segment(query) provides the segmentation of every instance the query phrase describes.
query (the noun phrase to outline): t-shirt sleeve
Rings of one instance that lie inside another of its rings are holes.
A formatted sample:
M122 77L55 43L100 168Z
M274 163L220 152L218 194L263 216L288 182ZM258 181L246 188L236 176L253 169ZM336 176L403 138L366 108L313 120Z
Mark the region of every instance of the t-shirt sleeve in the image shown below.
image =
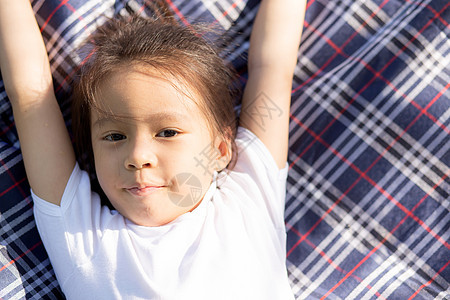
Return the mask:
M234 166L233 171L239 174L246 174L249 180L247 184L245 178L242 179L242 185L248 184L248 190L250 190L250 185L256 184L259 193L251 192L254 196L249 197L254 201L259 201L262 203L255 203L259 206L263 206L268 212L273 223L276 228L285 230L284 219L284 214L286 191L286 181L288 169L287 163L283 169L279 169L275 161L270 152L261 140L249 130L239 126L236 138L236 144L238 152L236 165Z
M60 206L55 205L40 198L32 192L32 196L34 203L34 213L37 226L39 232L42 240L54 267L57 277L61 285L69 278L75 268L91 258L95 254L95 250L102 237L102 230L116 215L105 207L101 206L100 200L99 196L91 191L90 182L88 174L80 169L77 163L70 177L62 197Z

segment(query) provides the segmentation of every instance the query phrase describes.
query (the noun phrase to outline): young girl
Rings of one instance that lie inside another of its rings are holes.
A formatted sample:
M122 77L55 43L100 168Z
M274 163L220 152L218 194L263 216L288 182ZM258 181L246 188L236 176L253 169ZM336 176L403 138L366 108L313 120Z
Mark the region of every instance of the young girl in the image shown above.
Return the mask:
M164 17L154 20L135 18L108 22L93 38L95 46L92 56L83 68L75 92L73 121L78 142L91 158L98 182L114 209L101 206L99 196L91 191L89 176L80 170L54 94L47 54L28 0L0 0L0 66L7 93L11 101L27 174L35 204L34 212L38 228L62 289L68 299L292 299L285 266L286 240L283 214L287 158L290 93L305 8L305 0L263 0L254 24L249 55L249 78L244 92L238 129L234 123L232 100L229 90L232 77L212 47L193 31Z

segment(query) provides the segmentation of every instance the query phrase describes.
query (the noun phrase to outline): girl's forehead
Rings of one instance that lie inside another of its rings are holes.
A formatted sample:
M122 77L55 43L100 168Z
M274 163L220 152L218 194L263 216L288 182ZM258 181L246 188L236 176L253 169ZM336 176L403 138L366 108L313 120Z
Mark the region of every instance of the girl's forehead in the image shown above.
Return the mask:
M142 68L132 67L130 68L121 68L106 77L99 85L96 97L96 102L99 108L106 111L115 110L136 110L143 112L149 110L155 111L163 110L186 111L194 112L200 108L198 104L203 98L192 88L187 84L177 79L148 68Z

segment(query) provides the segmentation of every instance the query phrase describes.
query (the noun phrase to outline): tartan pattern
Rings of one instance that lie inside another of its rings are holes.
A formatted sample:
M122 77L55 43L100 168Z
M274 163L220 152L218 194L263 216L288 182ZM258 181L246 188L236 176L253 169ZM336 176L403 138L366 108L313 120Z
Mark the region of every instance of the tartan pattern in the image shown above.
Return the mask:
M450 299L449 287L450 277L450 196L450 91L450 3L445 0L345 0L339 1L309 0L293 88L290 127L289 175L287 184L286 225L288 232L287 267L293 290L298 299ZM10 106L0 79L0 299L63 299L34 223L31 203ZM32 3L48 49L58 98L65 116L69 116L70 81L74 73L74 67L86 54L72 52L104 17L139 11L146 13L141 0L120 1L76 0L36 0ZM228 31L232 41L223 55L236 66L241 75L241 82L245 85L248 38L259 1L253 0L188 1L167 0L179 20L187 25L195 21L213 22Z

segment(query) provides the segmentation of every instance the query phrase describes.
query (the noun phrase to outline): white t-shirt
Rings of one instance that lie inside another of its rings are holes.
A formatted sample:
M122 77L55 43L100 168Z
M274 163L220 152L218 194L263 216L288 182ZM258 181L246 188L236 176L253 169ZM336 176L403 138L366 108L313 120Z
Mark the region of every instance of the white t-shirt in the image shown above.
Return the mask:
M236 141L238 148L238 160L233 170L227 174L222 172L216 176L200 205L193 211L182 215L170 223L159 227L145 227L136 225L116 212L101 206L98 195L91 192L88 174L75 166L62 198L61 206L53 205L32 194L35 203L34 210L36 223L62 289L68 299L261 299L280 300L293 298L288 279L285 262L286 258L286 234L284 222L284 206L287 169L279 170L267 148L248 130L239 127Z

